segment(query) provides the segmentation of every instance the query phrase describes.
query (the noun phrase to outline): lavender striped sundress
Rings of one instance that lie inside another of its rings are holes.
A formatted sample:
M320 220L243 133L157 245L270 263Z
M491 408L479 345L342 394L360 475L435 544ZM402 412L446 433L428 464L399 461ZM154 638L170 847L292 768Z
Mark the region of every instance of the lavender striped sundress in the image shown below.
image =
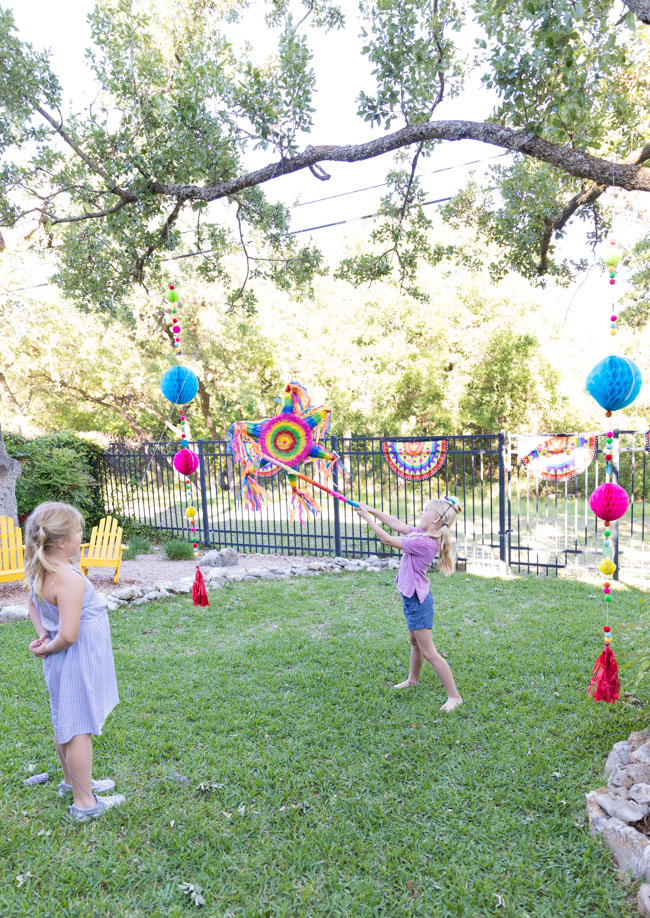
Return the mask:
M50 699L52 724L59 743L66 743L73 737L80 734L100 735L107 716L119 702L106 604L89 580L84 577L85 583L79 632L76 642L65 650L43 657L43 668ZM33 588L30 595L40 614L43 625L53 640L59 629L59 614L57 606L34 596Z

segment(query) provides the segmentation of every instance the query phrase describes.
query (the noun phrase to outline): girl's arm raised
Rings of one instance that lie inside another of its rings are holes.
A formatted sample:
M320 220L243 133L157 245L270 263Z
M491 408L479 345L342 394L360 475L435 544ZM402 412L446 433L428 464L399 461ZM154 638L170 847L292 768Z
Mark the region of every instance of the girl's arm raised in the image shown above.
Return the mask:
M356 510L357 514L362 517L377 536L382 543L402 550L402 539L391 535L384 530L372 518L370 509L360 505Z
M382 511L372 508L367 505L361 503L360 506L364 507L371 514L395 531L405 534L410 533L412 527L405 524L396 517Z

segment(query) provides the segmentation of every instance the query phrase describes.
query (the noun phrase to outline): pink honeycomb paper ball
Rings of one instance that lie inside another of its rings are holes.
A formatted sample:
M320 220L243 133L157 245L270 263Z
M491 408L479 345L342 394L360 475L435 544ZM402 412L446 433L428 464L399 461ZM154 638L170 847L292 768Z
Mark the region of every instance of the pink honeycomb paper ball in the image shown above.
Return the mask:
M622 517L627 511L629 504L628 496L624 489L615 483L605 483L597 487L590 497L589 501L591 509L600 519L608 521L613 521Z
M199 459L196 453L187 448L183 448L174 456L173 463L174 467L181 475L185 476L193 474L196 470L199 464Z

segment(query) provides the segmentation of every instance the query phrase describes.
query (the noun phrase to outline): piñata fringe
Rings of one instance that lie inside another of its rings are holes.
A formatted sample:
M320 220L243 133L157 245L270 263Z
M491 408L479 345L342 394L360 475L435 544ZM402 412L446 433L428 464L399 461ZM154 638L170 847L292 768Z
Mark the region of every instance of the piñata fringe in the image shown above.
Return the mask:
M291 500L289 522L293 524L296 514L301 524L305 523L309 517L315 518L320 511L320 506L316 500L305 491L301 490L293 486Z

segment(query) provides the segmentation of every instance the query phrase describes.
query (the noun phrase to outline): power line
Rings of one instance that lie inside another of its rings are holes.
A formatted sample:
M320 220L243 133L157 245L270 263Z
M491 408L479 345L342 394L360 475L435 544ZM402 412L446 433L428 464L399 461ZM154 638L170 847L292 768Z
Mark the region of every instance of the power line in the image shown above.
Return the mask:
M36 285L19 288L14 289L6 291L7 294L15 293L35 289L41 287L47 287L52 285L46 282Z
M386 187L387 181L378 184L348 191L333 195L289 206L290 211L300 207L328 201L358 193L379 188ZM323 229L329 228L376 217L377 213L342 220L292 231L285 235L292 236ZM424 176L438 174L510 155L511 150L503 153L429 171L420 175ZM209 254L216 249L208 249L164 259L164 262L180 260ZM48 283L41 284L8 290L6 294L22 292L52 285ZM426 206L437 203L441 203L451 200L451 196L439 199L423 202L421 206ZM182 234L193 232L195 230L184 230Z
M377 217L379 213L373 213L356 217L292 231L286 234L286 236L294 236L300 234L347 224ZM209 254L217 249L212 248L207 250L201 250L167 258L162 260L165 263ZM452 200L451 195L443 198L422 202L420 206L422 207L445 202ZM51 285L47 283L32 286L6 291L7 294L29 290Z
M348 191L306 202L300 202L290 207L292 209L326 201L370 190L375 190L386 186L389 182L383 182L378 184ZM507 151L503 153L488 157L437 169L427 172L420 173L419 176L423 177L461 168L471 165L489 161L504 156L511 155L511 151Z
M357 217L316 226L297 230L287 233L288 236L291 236L303 233L332 227L350 223L362 220L370 219L378 216L378 212ZM445 202L452 200L451 196L423 202L422 202L420 206L427 206L433 204Z

